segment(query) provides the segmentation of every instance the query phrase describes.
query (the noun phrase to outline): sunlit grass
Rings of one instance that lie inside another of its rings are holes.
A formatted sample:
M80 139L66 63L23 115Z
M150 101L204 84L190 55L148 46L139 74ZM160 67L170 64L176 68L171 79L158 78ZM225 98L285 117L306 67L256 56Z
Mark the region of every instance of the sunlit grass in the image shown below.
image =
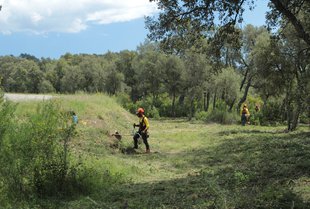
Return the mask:
M68 202L63 202L64 208L121 208L127 204L129 208L194 208L290 208L293 200L297 208L305 208L310 201L309 172L310 165L309 161L310 153L309 140L310 136L308 127L301 127L294 133L284 133L285 126L270 127L209 124L205 124L198 121L190 122L184 119L174 120L156 120L150 119L150 136L149 141L152 153L145 155L143 142L135 154L123 154L119 148L129 148L133 146L131 133L132 123L137 122L137 118L120 107L113 98L100 94L89 95L81 94L60 96L56 101L61 103L64 110L74 110L80 118L77 127L77 135L71 139L70 146L74 158L81 159L90 167L103 176L108 172L112 175L119 175L123 185L118 185L105 192L96 191L90 194L90 198L96 202L96 204L84 196ZM17 110L19 115L26 117L29 112L34 112L36 103L26 102L19 104ZM116 129L124 135L121 143L110 136ZM116 143L115 147L111 147L111 143Z

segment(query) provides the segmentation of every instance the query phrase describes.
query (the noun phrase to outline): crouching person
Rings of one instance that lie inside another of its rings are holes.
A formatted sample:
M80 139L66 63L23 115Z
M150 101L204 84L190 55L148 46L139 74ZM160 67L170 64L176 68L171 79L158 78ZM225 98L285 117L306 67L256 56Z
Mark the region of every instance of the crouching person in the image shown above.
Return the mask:
M146 149L146 153L150 153L150 149L148 141L148 136L149 138L148 132L149 126L149 122L147 118L144 114L144 109L142 108L138 108L136 115L138 116L139 120L139 124L134 124L134 127L139 127L139 128L138 132L135 133L133 137L134 143L134 149L138 149L138 140L140 136L141 136L145 145Z

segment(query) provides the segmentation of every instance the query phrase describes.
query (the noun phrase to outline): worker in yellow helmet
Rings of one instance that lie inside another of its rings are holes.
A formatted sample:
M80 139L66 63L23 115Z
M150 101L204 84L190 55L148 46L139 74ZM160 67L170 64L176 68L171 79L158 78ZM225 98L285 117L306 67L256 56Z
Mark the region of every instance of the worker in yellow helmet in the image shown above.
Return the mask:
M142 108L138 108L136 115L138 116L139 120L139 124L134 124L134 127L139 127L139 128L138 132L135 133L133 137L134 141L134 148L137 149L138 147L138 138L141 136L145 145L146 149L146 153L150 153L150 147L148 141L149 133L148 135L148 130L150 126L149 127L149 122L147 118L144 114L144 109Z
M242 109L241 112L241 122L242 126L246 126L245 125L249 118L250 114L249 110L248 109L246 104L244 104Z

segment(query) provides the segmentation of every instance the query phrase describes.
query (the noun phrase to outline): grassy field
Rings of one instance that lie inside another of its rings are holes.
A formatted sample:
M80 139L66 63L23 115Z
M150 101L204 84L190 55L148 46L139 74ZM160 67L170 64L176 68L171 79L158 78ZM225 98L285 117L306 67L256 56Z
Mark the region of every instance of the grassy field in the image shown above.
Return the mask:
M74 110L79 117L76 136L72 138L70 146L73 160L82 162L92 172L87 174L94 176L92 187L89 191L83 191L76 197L64 200L42 200L42 208L162 208L264 208L310 208L310 136L309 127L301 127L293 133L284 133L285 126L271 127L207 124L198 121L190 122L182 119L172 120L150 120L150 138L151 154L144 154L144 144L142 143L137 152L131 152L132 142L131 132L133 123L137 122L137 118L118 106L114 99L101 95L77 95L75 96L62 96L57 101L62 103L65 110ZM23 102L18 105L17 113L23 117L35 110L33 103ZM116 129L124 135L121 142L114 139L111 135Z

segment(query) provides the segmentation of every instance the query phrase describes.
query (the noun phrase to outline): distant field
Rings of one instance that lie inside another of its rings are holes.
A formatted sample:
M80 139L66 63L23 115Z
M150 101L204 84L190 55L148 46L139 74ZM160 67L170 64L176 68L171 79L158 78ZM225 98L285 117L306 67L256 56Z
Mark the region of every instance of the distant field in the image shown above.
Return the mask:
M298 131L291 133L284 133L285 126L273 127L250 126L207 124L197 121L189 122L183 119L175 120L156 120L150 119L150 136L151 154L144 154L144 144L141 144L138 151L134 153L125 151L132 147L132 139L130 135L133 123L137 122L137 118L129 113L118 105L113 98L100 94L90 95L61 96L57 101L62 102L64 110L75 110L80 119L77 128L77 134L71 141L70 145L73 157L83 160L99 177L97 184L101 184L107 176L114 176L116 182L107 187L103 186L86 195L82 194L78 197L68 200L56 200L45 204L45 208L67 208L77 209L94 208L245 208L310 208L310 147L309 140L310 136L309 127L301 127ZM120 143L109 135L117 130L125 135ZM29 104L21 102L18 107L18 113L24 115Z
M5 93L4 96L5 99L12 101L40 101L52 99L53 97L52 95L36 94L21 94L9 93Z

